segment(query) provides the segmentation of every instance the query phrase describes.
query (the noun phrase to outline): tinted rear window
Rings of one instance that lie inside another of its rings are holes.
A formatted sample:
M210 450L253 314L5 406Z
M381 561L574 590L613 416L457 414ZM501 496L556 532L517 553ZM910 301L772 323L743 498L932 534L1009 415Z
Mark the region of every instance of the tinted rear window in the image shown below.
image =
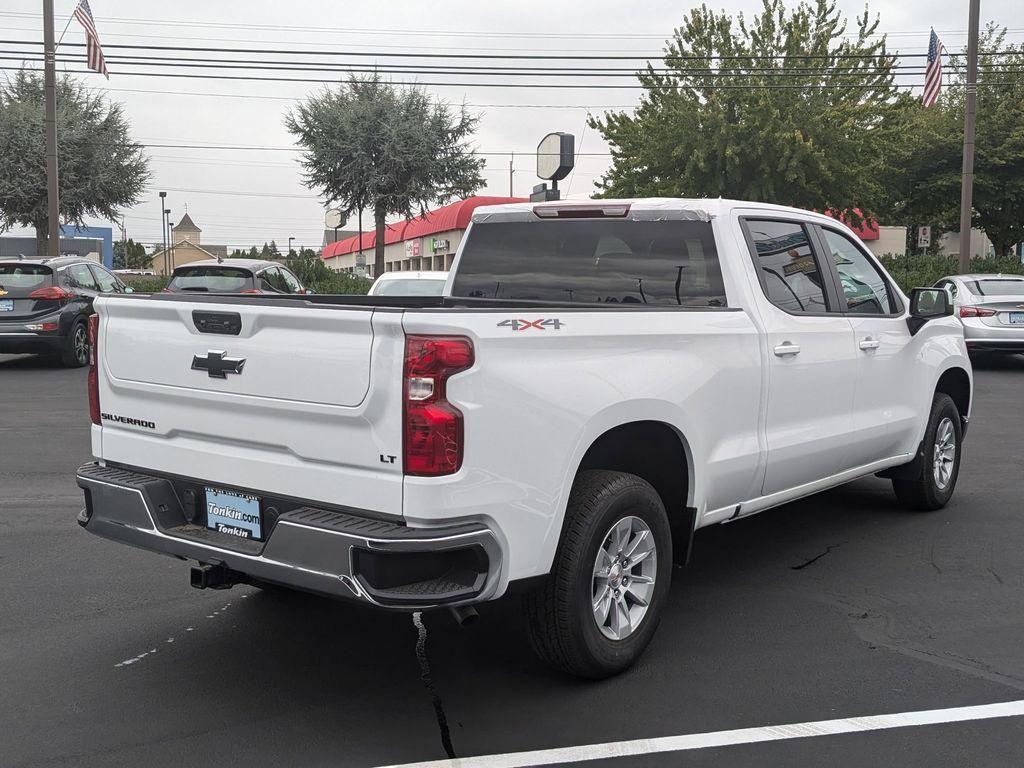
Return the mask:
M970 292L978 296L1024 296L1024 280L1002 279L984 279L964 282Z
M701 307L725 306L727 301L710 223L692 221L644 221L597 219L475 223L462 252L452 291L453 296L581 303Z
M445 284L445 280L408 278L404 279L383 280L373 288L373 295L390 296L437 296L442 294Z
M208 267L180 268L176 270L168 286L171 291L190 291L224 293L229 293L252 289L252 273L245 269L234 267L221 267Z
M32 291L52 285L52 271L50 267L36 264L7 264L0 264L0 291L7 292L5 298L26 298Z

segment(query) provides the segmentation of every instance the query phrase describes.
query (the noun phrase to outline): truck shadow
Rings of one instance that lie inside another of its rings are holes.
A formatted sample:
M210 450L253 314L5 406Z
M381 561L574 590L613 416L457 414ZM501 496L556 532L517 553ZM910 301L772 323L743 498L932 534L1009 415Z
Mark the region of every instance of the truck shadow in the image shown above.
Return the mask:
M386 713L399 722L406 717L423 729L408 745L410 758L444 757L426 678L431 682L457 754L510 751L571 741L556 729L548 738L532 739L539 702L549 723L562 718L586 722L582 742L655 735L635 719L670 702L680 702L702 675L722 675L722 685L736 685L734 675L722 670L736 646L754 660L763 656L754 644L778 632L773 642L779 650L797 642L787 630L779 633L780 622L816 626L859 648L864 646L830 605L806 602L789 617L776 612L794 583L834 566L824 557L834 548L866 536L885 537L929 525L926 516L910 516L896 505L887 482L872 478L782 507L750 519L699 532L690 566L676 571L670 602L659 631L640 664L616 679L595 683L576 680L544 667L532 656L522 625L518 598L512 596L482 607L479 622L462 630L445 611L425 613L427 669L420 665L416 653L417 631L409 614L385 612L300 594L249 591L244 602L232 595L237 630L207 640L181 662L195 674L209 679L189 695L201 703L204 691L216 689L216 706L252 708L264 700L276 711L303 711L315 721L338 722L352 706L352 691L358 691L359 708ZM614 701L632 690L632 715L620 717ZM240 637L245 637L244 661L237 652ZM316 715L309 712L310 701L318 702Z
M53 355L10 355L0 354L0 372L9 371L34 371L51 369L64 370L74 370L63 368L58 358Z

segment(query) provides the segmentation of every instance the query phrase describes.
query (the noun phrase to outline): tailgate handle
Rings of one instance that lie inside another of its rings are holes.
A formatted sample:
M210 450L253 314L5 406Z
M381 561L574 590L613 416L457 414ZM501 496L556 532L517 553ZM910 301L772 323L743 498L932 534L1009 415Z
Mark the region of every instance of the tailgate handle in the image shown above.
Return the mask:
M241 319L239 313L227 312L208 312L193 310L192 315L195 326L200 333L205 333L227 335L239 335L241 331Z

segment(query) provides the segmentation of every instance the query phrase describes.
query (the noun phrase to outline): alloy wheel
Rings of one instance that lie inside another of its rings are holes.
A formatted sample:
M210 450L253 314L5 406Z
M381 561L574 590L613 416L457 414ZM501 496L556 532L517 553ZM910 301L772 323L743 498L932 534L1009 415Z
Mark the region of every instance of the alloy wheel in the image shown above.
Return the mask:
M592 608L594 620L604 636L613 640L623 640L633 633L645 618L654 594L657 571L657 549L651 529L641 518L628 516L617 521L607 532L598 551L593 570Z
M933 457L933 473L936 486L941 490L945 490L951 481L956 455L956 434L952 419L945 416L940 422L937 428Z

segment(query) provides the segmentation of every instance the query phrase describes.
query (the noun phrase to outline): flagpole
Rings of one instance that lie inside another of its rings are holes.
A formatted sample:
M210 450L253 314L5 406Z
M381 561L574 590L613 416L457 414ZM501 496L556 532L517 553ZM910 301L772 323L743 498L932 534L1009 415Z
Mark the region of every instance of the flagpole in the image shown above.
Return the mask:
M44 20L44 76L45 110L46 159L48 227L47 256L54 257L59 256L59 205L56 106L55 71L54 16L54 0L43 0ZM36 256L42 257L43 253Z
M57 41L56 46L58 49L71 23L74 18L74 12L69 17L64 29L61 34Z
M967 79L965 91L965 116L963 150L960 225L960 239L959 272L963 274L970 272L972 203L974 166L976 97L978 72L978 49L980 0L970 0L969 17L969 32L967 58Z

